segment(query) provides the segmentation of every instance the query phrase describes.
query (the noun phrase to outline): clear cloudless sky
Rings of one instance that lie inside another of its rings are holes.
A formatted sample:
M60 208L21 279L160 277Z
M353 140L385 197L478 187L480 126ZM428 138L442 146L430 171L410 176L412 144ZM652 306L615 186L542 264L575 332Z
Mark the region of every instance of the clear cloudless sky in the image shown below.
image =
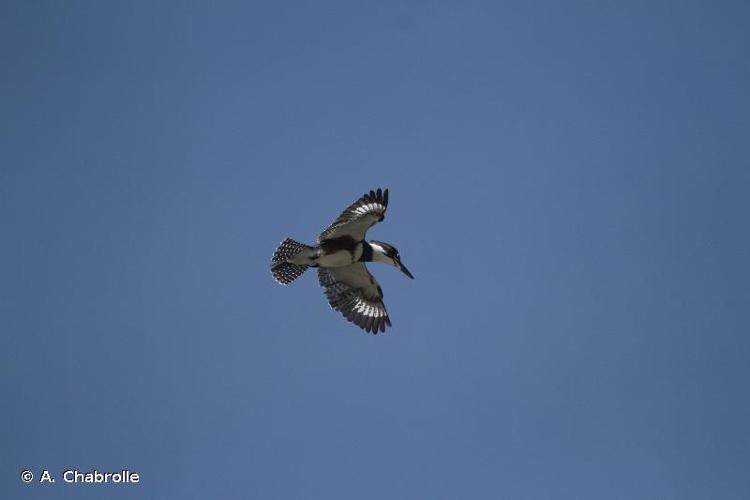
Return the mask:
M0 10L0 498L301 499L750 499L750 96L750 8L747 2L316 2L156 2L4 1ZM367 335L329 308L312 271L287 288L272 281L269 256L285 236L309 242L355 198L376 187L390 187L390 211L369 236L395 244L416 280L383 265L369 266L383 287L393 326L385 335ZM64 485L60 474L66 468L138 471L138 485ZM21 483L22 469L51 470L56 484Z

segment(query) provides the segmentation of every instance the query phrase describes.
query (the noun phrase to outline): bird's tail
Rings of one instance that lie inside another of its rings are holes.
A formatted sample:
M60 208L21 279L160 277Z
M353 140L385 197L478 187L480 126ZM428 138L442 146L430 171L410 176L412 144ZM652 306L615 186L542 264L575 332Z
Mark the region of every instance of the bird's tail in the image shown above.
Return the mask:
M299 262L313 256L314 248L291 239L287 237L278 247L272 256L271 271L277 282L286 285L290 283L303 274L310 265ZM296 259L297 263L291 261Z

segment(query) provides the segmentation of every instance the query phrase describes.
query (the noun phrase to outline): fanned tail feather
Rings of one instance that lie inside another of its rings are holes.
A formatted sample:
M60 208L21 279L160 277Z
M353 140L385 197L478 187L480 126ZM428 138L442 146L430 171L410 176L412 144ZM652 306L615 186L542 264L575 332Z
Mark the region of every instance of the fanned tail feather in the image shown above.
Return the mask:
M271 272L278 283L288 285L305 272L309 265L297 264L288 261L299 254L313 250L310 246L303 244L289 238L281 242L281 243L273 254L271 266Z

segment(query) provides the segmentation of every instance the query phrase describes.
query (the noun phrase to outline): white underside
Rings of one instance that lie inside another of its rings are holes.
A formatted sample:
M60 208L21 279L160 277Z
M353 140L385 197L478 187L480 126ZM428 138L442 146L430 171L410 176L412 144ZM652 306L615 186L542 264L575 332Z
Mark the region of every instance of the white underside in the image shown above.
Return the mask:
M358 261L362 254L362 246L358 245L353 256L348 250L341 250L334 253L316 256L313 252L303 252L289 259L289 262L300 265L309 265L316 264L321 267L327 267L331 268L347 266Z
M334 253L319 256L316 262L319 267L341 267L349 265L358 260L362 253L361 245L355 251L353 256L349 251L341 250Z

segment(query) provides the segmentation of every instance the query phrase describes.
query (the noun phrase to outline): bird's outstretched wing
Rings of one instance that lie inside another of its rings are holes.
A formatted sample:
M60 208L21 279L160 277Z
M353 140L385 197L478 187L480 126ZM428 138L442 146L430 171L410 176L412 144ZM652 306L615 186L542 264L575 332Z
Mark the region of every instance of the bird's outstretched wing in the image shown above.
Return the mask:
M324 290L331 307L339 312L350 321L367 331L373 333L384 332L387 326L392 326L389 317L382 300L383 296L381 288L375 279L368 271L364 263L358 262L348 266L333 268L318 268L319 281Z
M346 209L328 228L324 230L318 238L319 242L326 240L349 236L356 241L360 241L364 239L365 234L369 228L378 222L383 220L388 202L388 189L382 190L380 188L364 195Z

